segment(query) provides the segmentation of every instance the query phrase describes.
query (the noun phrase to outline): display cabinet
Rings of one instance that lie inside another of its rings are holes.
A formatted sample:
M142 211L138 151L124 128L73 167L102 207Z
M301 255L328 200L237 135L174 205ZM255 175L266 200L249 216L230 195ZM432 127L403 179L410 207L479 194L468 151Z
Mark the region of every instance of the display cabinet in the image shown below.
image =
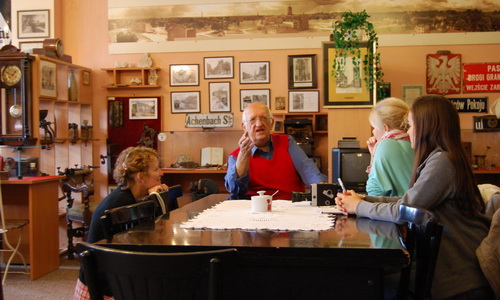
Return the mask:
M41 55L33 55L31 79L32 77L31 125L32 137L37 141L33 144L14 149L10 146L0 146L0 151L4 159L11 157L17 161L19 156L14 151L21 151L21 161L30 158L30 162L36 162L37 175L41 174L58 175L58 171L73 167L93 164L92 149L92 88L90 79L91 69L47 56Z
M109 84L103 87L109 89L119 89L128 88L132 89L137 88L160 88L161 86L157 84L158 75L156 73L161 69L157 67L147 67L143 68L137 67L135 68L102 68L101 70L105 71L110 74L111 79ZM138 78L140 82L131 83L131 81Z

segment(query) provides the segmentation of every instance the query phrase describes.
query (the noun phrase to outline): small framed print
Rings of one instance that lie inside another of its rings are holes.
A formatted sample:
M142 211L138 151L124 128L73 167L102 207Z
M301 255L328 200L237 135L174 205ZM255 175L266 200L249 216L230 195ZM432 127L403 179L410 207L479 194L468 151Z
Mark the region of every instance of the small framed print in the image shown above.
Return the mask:
M289 70L288 74L289 82L289 89L298 89L317 88L317 66L316 55L289 55L288 66Z
M210 112L231 112L230 105L231 101L230 96L230 82L210 82L209 85L209 94L210 108Z
M240 92L240 110L242 111L250 104L254 102L260 102L266 105L270 108L270 89L241 89Z
M157 119L158 115L157 98L129 98L129 120L152 119Z
M90 71L84 70L82 70L82 81L83 85L90 85Z
M17 12L18 16L17 22L18 28L18 39L29 38L46 38L50 37L50 10L21 10Z
M170 65L170 86L199 86L199 64L193 64L191 65Z
M279 96L280 97L275 97L275 110L285 110L286 106L285 101L285 97Z
M204 60L204 78L207 79L233 78L234 78L234 57L205 57Z
M183 113L200 112L200 91L195 91L193 92L171 92L171 107L172 113Z
M40 60L40 96L48 98L57 98L57 72L55 63L43 60Z
M289 112L319 112L319 91L289 91Z
M34 49L43 48L43 41L20 41L19 44L19 49L21 52L25 52Z
M270 61L263 61L261 62L240 62L240 84L249 84L266 83L270 83Z

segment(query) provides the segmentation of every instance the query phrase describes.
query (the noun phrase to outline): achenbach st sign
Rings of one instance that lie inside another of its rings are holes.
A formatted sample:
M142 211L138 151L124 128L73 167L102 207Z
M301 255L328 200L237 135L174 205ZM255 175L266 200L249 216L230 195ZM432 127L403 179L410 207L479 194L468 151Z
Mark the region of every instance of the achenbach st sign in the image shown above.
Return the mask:
M225 127L232 127L234 118L233 113L213 113L209 114L187 114L185 121L185 128L202 128Z

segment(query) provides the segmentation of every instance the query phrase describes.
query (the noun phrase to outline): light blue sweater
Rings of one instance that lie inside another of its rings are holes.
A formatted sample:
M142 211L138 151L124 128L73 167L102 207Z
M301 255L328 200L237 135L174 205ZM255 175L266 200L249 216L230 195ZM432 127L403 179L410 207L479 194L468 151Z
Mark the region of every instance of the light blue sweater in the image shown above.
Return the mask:
M377 145L376 150L372 161L370 173L367 182L366 190L368 195L373 196L402 196L408 190L413 166L414 156L414 152L409 141L392 139L383 139Z

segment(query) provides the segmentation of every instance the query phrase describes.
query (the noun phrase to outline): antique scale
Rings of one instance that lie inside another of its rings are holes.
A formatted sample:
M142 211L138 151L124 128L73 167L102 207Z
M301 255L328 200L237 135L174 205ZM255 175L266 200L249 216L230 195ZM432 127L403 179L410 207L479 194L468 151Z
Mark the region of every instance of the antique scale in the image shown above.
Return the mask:
M25 53L21 52L14 46L10 45L6 45L0 49L0 144L12 146L27 146L36 144L36 140L32 135L32 106L32 84L31 80L32 76L32 65L33 57Z

